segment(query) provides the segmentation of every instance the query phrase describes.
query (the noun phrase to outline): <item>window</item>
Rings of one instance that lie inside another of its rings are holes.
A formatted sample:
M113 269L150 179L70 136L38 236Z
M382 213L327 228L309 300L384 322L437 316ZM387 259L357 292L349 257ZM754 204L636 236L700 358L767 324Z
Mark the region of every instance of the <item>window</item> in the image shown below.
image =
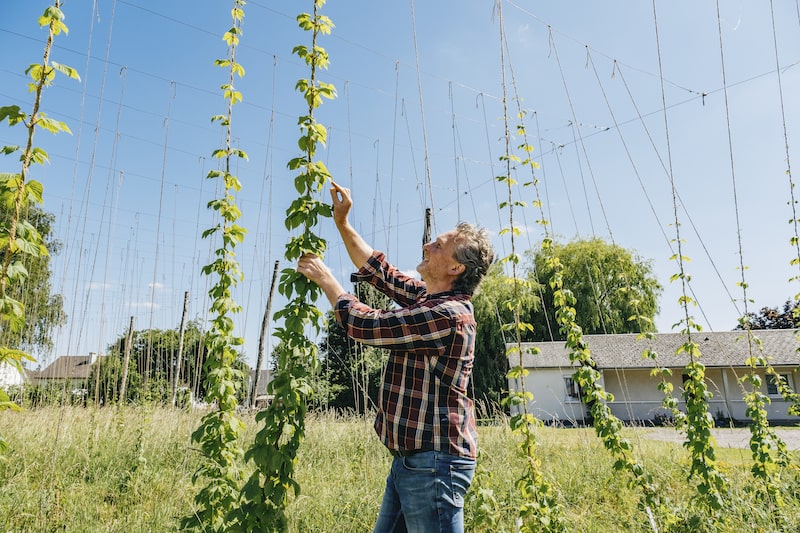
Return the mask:
M565 386L567 399L574 401L580 401L580 388L577 382L574 381L572 377L564 377Z
M767 374L767 394L770 396L780 396L778 385L778 380L776 376L772 374ZM785 383L789 384L789 374L780 374L779 376Z

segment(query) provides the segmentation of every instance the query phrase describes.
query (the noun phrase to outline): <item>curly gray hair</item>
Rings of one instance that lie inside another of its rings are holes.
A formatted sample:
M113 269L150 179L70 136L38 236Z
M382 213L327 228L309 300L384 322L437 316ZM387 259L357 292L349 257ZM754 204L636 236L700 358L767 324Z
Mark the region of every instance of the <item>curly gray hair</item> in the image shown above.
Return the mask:
M465 266L465 271L453 282L453 290L460 291L472 295L475 291L494 260L494 251L487 230L465 222L460 222L455 229L456 235L453 256L457 261Z

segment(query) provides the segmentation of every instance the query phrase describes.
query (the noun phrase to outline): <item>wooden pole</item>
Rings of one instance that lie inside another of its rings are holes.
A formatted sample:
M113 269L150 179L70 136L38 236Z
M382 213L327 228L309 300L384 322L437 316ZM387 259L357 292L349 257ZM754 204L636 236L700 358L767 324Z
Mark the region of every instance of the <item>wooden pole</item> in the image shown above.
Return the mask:
M192 392L193 398L199 398L204 361L206 337L206 332L205 331L201 332L201 340L198 352L195 361L194 375Z
M124 349L122 382L120 390L120 403L125 403L127 390L128 371L132 346L134 322L134 317L131 315L129 330L126 339Z
M422 243L424 245L430 242L431 238L431 218L432 214L431 212L431 208L426 208L425 211L424 225L424 230L423 234Z
M185 329L188 306L189 295L189 291L185 291L181 323L180 324L178 350L174 364L172 367L173 376L172 385L172 395L171 404L174 408L176 404L177 388L179 380L185 336Z
M257 358L252 386L250 393L250 407L255 407L255 403L265 348L265 342L271 311L271 306L273 298L280 261L276 260L274 266L270 290L265 310L262 321L258 347Z

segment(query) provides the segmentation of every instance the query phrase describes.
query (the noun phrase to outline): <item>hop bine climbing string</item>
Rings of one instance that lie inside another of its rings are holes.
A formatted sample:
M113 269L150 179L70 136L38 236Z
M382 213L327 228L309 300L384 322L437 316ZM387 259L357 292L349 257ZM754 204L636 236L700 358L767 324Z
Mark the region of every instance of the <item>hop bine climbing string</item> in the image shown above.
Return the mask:
M215 65L228 70L229 78L221 87L227 106L226 114L213 116L212 120L219 123L225 129L225 145L213 152L213 156L223 162L223 169L209 171L207 178L220 180L222 184L222 196L208 202L208 207L218 213L220 222L203 233L204 238L216 238L220 244L215 252L216 260L202 268L206 276L216 276L216 283L209 291L211 302L210 312L217 314L212 319L206 342L208 350L205 364L207 368L206 401L217 408L204 416L199 427L192 435L192 440L199 444L204 455L204 460L192 479L196 482L202 479L208 482L195 497L197 508L194 513L184 518L181 523L182 529L202 531L228 531L231 527L231 514L238 511L243 452L238 439L246 426L236 415L237 392L243 380L242 372L233 366L238 354L235 348L243 344L242 339L234 334L233 314L240 312L241 308L232 297L232 290L243 278L235 253L235 247L243 241L246 230L236 223L241 214L233 195L241 189L239 179L230 172L233 158L248 158L245 152L231 145L233 106L242 101L242 95L235 89L235 78L244 76L244 68L235 60L242 27L244 0L234 0L231 15L234 25L222 36L228 47L228 58L215 60Z
M686 356L689 361L683 371L686 376L683 389L683 398L685 402L685 413L681 414L675 409L677 428L687 431L684 444L690 451L692 461L689 476L698 481L696 499L699 505L693 512L694 517L688 519L700 527L716 531L722 519L721 512L728 489L727 480L716 464L715 442L711 434L713 419L708 411L708 400L712 394L707 388L705 367L699 360L701 353L699 346L692 338L692 333L703 330L690 314L689 307L697 303L688 294L688 283L690 279L685 266L689 258L683 255L683 242L681 237L677 198L670 145L669 125L666 101L656 5L655 0L652 4L656 46L661 84L661 100L665 131L667 162L672 194L676 252L670 259L676 262L679 271L671 276L670 282L681 280L681 293L678 302L683 312L683 318L672 327L679 327L686 340L675 353ZM676 402L668 396L665 400L665 407L675 408Z
M750 419L750 447L753 463L750 470L757 482L755 489L761 497L777 508L775 514L778 527L786 528L785 520L782 516L781 509L784 505L780 484L780 474L789 461L786 445L770 426L766 408L771 402L770 398L761 391L762 381L758 371L759 367L764 368L768 376L777 374L764 353L763 345L751 327L748 309L749 303L742 237L742 231L732 136L723 35L719 0L716 4L723 92L724 98L730 168L738 247L740 279L737 283L742 292L743 315L740 319L740 327L744 330L743 341L747 343L749 372L739 378L746 406L745 413Z
M320 332L322 315L315 305L321 290L292 267L282 270L278 289L289 301L285 307L275 313L274 320L283 320L283 326L276 328L275 335L278 339L276 373L267 390L275 398L266 409L258 413L256 420L264 425L256 435L255 444L244 454L256 469L244 485L242 505L236 518L247 531L285 531L288 527L286 509L290 493L298 494L301 488L294 478L298 450L305 434L305 419L309 400L313 392L310 381L311 373L317 364L317 347L304 333L309 326ZM314 0L313 12L298 14L297 21L301 29L311 33L311 46L297 45L293 51L310 69L310 78L298 80L295 87L304 97L308 111L298 121L302 133L297 142L302 154L288 162L289 169L298 172L293 184L299 195L286 210L285 228L296 233L285 246L285 260L292 265L306 252L322 256L327 243L313 232L320 217L331 217L331 206L315 198L331 178L323 162L316 159L317 149L327 143L327 129L314 117L314 112L322 103L324 98L333 99L336 94L334 85L317 80L318 69L327 69L329 61L327 52L317 42L318 36L330 33L333 26L331 19L318 13L326 1Z
M61 9L61 0L56 0L38 19L39 26L49 28L42 61L31 65L25 70L30 79L28 86L34 97L31 113L26 113L17 105L0 107L0 124L4 120L11 126L20 126L26 129L24 145L5 145L0 151L4 155L20 154L21 170L14 173L0 173L0 201L10 208L10 218L0 220L0 326L17 333L25 326L25 309L22 301L12 296L15 289L23 288L28 277L28 271L25 265L26 259L48 255L48 250L39 231L29 218L43 202L43 183L31 178L32 165L40 165L49 162L48 152L34 145L34 135L39 128L54 134L61 132L72 133L66 123L52 119L40 110L44 89L52 84L57 72L79 81L77 71L71 67L51 60L50 55L55 37L68 32ZM32 357L22 350L9 346L0 346L0 364L7 363L22 373L22 361L33 361ZM0 387L0 410L18 408L10 399L5 391ZM0 435L0 454L7 448L7 442Z
M505 33L502 12L502 0L496 3L500 32L501 75L503 90L503 110L505 153L500 159L505 164L505 174L496 177L497 181L506 186L507 200L499 204L499 209L507 209L509 225L501 230L500 235L508 234L510 239L510 254L500 260L501 264L510 265L511 270L512 298L505 304L513 313L515 322L500 326L513 334L514 340L507 352L507 357L516 357L519 363L508 371L508 378L522 384L516 392L510 392L504 403L516 412L510 420L511 428L521 436L520 448L526 466L523 476L516 481L516 487L522 498L518 513L521 531L538 531L559 532L565 530L563 510L557 501L556 492L541 472L541 463L536 452L536 437L534 429L542 423L530 413L527 406L533 399L533 394L525 389L524 384L528 371L523 364L522 332L534 329L532 325L522 320L520 314L523 291L528 290L527 281L519 278L518 269L521 257L516 253L515 240L520 234L520 228L514 225L514 207L526 207L526 202L513 198L513 190L517 182L513 177L517 164L536 165L528 156L532 147L522 146L526 156L524 161L512 153L505 75Z

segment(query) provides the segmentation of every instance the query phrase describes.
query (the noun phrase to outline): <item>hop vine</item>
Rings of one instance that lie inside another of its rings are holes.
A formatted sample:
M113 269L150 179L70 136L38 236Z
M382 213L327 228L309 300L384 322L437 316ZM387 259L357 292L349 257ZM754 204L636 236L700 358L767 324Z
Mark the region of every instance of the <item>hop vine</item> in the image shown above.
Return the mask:
M513 177L518 164L536 166L535 162L528 158L524 160L512 153L507 96L506 70L504 49L505 35L501 2L496 2L500 29L502 88L505 152L499 159L505 164L505 174L495 177L496 181L506 187L507 199L499 204L499 209L508 211L508 226L500 230L500 235L510 235L510 254L500 259L500 263L510 267L511 275L509 282L512 286L512 297L505 305L513 314L514 322L500 326L506 331L512 332L514 340L507 349L507 356L511 362L514 358L519 362L507 372L507 377L518 384L517 390L509 392L503 403L512 409L511 429L520 436L519 447L525 462L524 474L514 484L523 501L518 509L520 531L537 531L558 532L566 530L563 513L555 490L542 473L541 462L536 452L537 443L534 429L542 424L528 410L528 404L533 401L533 394L525 388L525 377L529 374L523 363L522 335L524 331L533 331L533 326L521 319L522 296L529 282L520 278L518 269L521 258L516 252L516 239L521 232L514 222L514 209L526 207L526 202L514 198L513 191L518 182ZM483 501L491 501L491 494L486 494ZM524 150L527 155L532 150L527 146ZM486 517L487 524L491 517Z
M64 132L72 133L66 123L49 118L41 109L44 89L52 85L58 72L80 82L80 78L75 69L50 59L54 38L62 34L68 34L68 28L65 24L60 0L56 0L53 5L47 7L38 20L39 27L48 29L42 62L32 64L24 71L30 78L28 89L34 96L31 113L25 113L18 105L0 106L0 123L6 120L9 126L19 126L25 129L25 145L4 145L0 151L5 156L19 154L20 172L0 172L0 202L10 208L10 218L0 220L0 325L16 332L23 327L26 319L24 304L10 295L9 289L14 286L23 286L29 276L25 265L25 258L47 256L48 251L41 235L31 221L25 218L26 213L43 202L43 183L31 178L32 166L48 163L50 158L45 150L34 145L34 137L37 130L42 129L53 134ZM35 361L27 352L8 346L0 346L0 364L7 363L22 373L23 361ZM20 408L9 397L4 390L0 389L0 410ZM0 454L7 448L7 443L0 435Z
M320 289L292 267L281 271L278 291L289 300L286 306L274 315L274 320L283 320L283 326L276 328L275 336L279 339L277 350L277 370L267 389L275 398L268 408L258 413L256 420L263 425L256 435L255 444L246 452L246 459L254 464L255 470L245 484L240 519L247 531L287 531L286 507L290 494L299 495L300 487L294 478L297 453L305 434L305 416L313 390L309 378L317 363L317 346L304 334L309 327L320 333L322 314L314 304L320 295ZM315 159L318 148L327 144L327 130L313 115L324 100L336 97L335 86L316 79L319 69L326 69L329 63L328 53L318 43L318 36L330 34L333 24L329 18L318 13L326 1L314 0L313 12L298 14L297 21L300 28L311 33L311 46L297 45L292 51L310 68L310 77L298 80L295 87L302 94L307 105L307 113L299 117L300 136L297 143L302 154L288 161L288 168L297 173L293 183L299 195L286 210L285 228L294 234L285 246L285 259L293 265L305 252L323 256L327 242L312 231L321 217L332 217L331 207L318 199L318 195L331 177L323 162Z
M216 282L209 291L211 302L210 311L215 314L207 340L207 360L206 401L215 405L217 409L205 415L191 439L199 445L206 459L192 478L194 482L204 478L208 482L195 497L196 512L182 520L182 529L209 531L228 531L230 515L238 509L240 486L243 476L241 468L243 451L238 440L246 425L236 416L237 392L243 380L242 372L233 366L238 354L235 348L243 344L242 338L235 335L232 315L240 312L241 308L232 297L232 290L244 278L236 258L235 247L243 241L247 230L236 223L242 214L235 202L235 194L241 190L241 183L231 170L234 158L247 159L247 153L231 145L233 106L242 101L242 95L235 87L235 78L244 76L244 69L236 60L236 52L241 34L244 0L234 0L231 12L233 26L222 36L228 47L228 58L215 60L215 65L228 70L228 81L220 87L228 107L226 113L212 117L212 121L220 124L225 130L224 146L214 151L213 156L221 161L223 169L210 171L206 178L220 180L222 184L221 196L208 202L208 208L219 214L219 223L203 232L203 238L216 238L220 244L213 254L217 257L202 269L203 274L216 277Z

